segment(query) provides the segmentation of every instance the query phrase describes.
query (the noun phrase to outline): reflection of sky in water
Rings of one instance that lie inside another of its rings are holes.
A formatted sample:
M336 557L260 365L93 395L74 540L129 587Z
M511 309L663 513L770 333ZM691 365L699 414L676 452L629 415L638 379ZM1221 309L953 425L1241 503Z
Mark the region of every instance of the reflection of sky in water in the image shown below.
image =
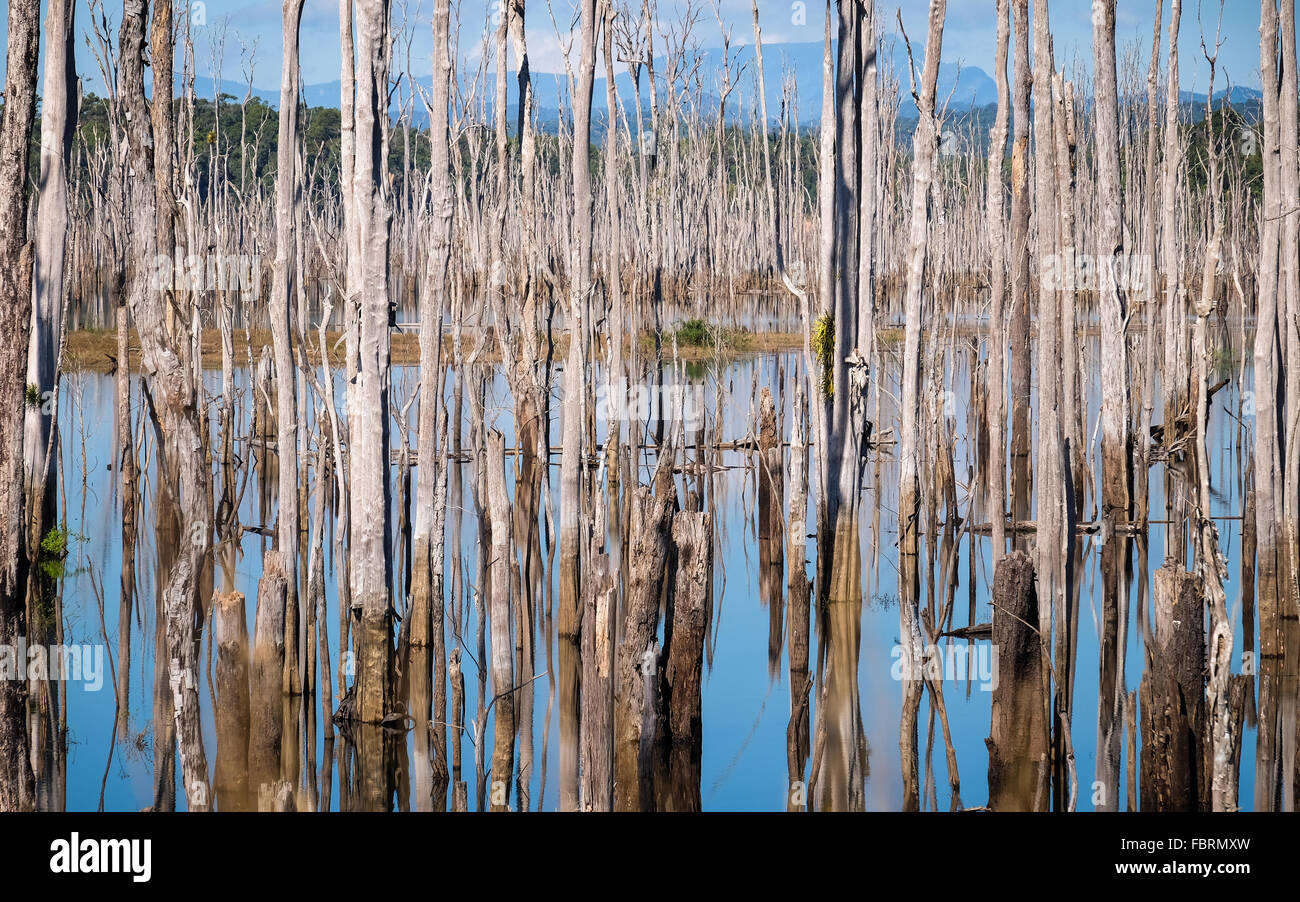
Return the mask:
M727 451L718 462L730 467L715 476L715 658L704 675L701 797L705 809L784 809L787 777L785 736L790 707L785 642L776 678L768 671L768 612L760 600L753 471L745 468L746 453ZM102 592L109 654L117 659L121 520L111 465L114 439L112 378L93 374L67 375L61 397L64 498L68 528L85 539L72 547L64 603L67 643L103 642L96 588ZM152 803L150 733L154 596L151 479L146 481L137 569L140 596L131 659L131 737L117 744L105 773L114 716L114 693L108 677L97 694L69 683L68 809L95 809L102 789L107 810L136 810ZM880 467L880 491L869 464L862 527L866 592L859 671L862 717L870 752L866 797L868 809L898 809L903 803L898 738L902 685L890 677L898 626L896 546L897 471L888 455ZM790 385L800 354L781 354L735 362L722 370L693 364L687 374L701 382L710 419L720 410L722 440L745 439L756 420L759 392L767 385L784 409L780 416L787 439L792 418ZM1091 809L1096 750L1097 664L1101 580L1092 539L1084 536L1082 562L1076 569L1080 598L1073 728L1081 810ZM966 807L985 804L990 695L978 686L948 681L943 685ZM1237 423L1222 410L1241 408L1235 382L1216 398L1211 430L1216 514L1241 514ZM965 438L970 380L968 352L960 351L947 365L944 389L950 390L959 508L965 514L973 444ZM941 811L950 803L941 730L934 724L934 747L927 756L928 696L920 711L918 734L923 792L929 758ZM270 540L245 533L234 586L244 594L251 640L261 553ZM1227 595L1236 626L1235 668L1240 670L1240 523L1220 521L1221 541L1229 559ZM210 627L204 631L201 663L204 740L210 770L217 757L209 679ZM498 376L486 388L487 421L512 443L513 423L504 384ZM472 580L476 573L477 530L473 525L472 466L466 464L462 569ZM474 605L470 600L463 635L467 723L476 710ZM538 799L549 676L534 683L535 741L532 799ZM547 809L559 803L559 701L552 705L545 793ZM970 580L969 539L964 538L957 563L953 626L966 626ZM327 526L327 628L332 659L338 665L337 604L331 526ZM987 595L992 565L985 536L975 568L977 624L992 620ZM1130 614L1126 687L1137 689L1142 663L1135 589ZM1242 806L1249 807L1253 796L1254 732L1248 730L1242 756ZM255 479L240 503L242 524L262 524ZM393 398L399 406L417 381L414 368L395 368ZM880 401L879 421L892 422L898 375L893 371ZM1155 467L1151 480L1153 518L1163 518L1163 474ZM464 777L474 800L474 747L464 739ZM563 376L556 373L553 441L559 444ZM1097 377L1086 386L1091 425L1099 414ZM1150 560L1163 560L1163 529L1152 527ZM873 553L872 505L881 504L879 547ZM558 454L552 472L552 498L558 523ZM537 648L537 673L553 666L554 658ZM206 373L207 392L220 393L220 373ZM316 768L322 766L323 730L318 722ZM241 398L246 395L246 372L235 375ZM818 654L815 626L809 654L815 668ZM448 650L458 643L448 622ZM1096 340L1084 351L1096 360ZM339 795L334 767L333 805ZM1090 508L1079 519L1094 519Z

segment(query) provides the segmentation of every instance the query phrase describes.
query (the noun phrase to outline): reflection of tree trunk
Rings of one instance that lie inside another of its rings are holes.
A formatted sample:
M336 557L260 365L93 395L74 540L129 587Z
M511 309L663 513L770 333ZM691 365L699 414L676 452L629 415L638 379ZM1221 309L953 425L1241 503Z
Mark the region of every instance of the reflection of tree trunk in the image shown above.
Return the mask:
M920 583L919 556L920 486L920 410L922 379L923 292L925 287L929 214L938 150L937 124L935 118L937 85L947 0L932 0L924 66L918 101L920 119L914 138L914 159L906 265L905 324L901 409L899 516L900 600L901 636L907 661L920 662L922 652L919 619ZM915 724L923 685L918 680L904 680L903 718L900 727L900 749L904 786L904 809L913 811L919 807L919 787Z
M266 792L265 788L279 778L283 726L282 701L282 681L284 654L284 595L288 591L285 557L278 551L270 550L263 555L263 575L259 581L253 656L251 696L251 743L249 749L249 766L251 779L260 799Z
M669 468L664 464L656 474L655 488L637 487L631 502L631 538L628 554L631 567L622 640L618 645L617 672L618 685L615 718L615 765L616 805L619 810L640 810L647 790L647 776L639 767L638 756L641 740L644 697L642 671L647 662L645 656L654 641L668 553L668 525L675 499Z
M824 733L825 743L818 782L818 807L834 811L861 810L866 767L863 751L861 713L858 682L861 635L862 600L860 588L859 537L854 528L844 539L849 553L837 559L838 572L835 581L837 586L858 588L856 594L831 597L826 640L828 647L824 698L818 709L820 725L819 734ZM837 542L841 534L837 529Z
M804 392L801 386L796 389L793 405L793 421L791 437L790 490L790 520L787 537L789 604L788 648L790 700L790 719L787 729L787 758L788 766L787 809L800 810L806 800L805 773L809 752L809 694L811 687L809 672L810 606L811 587L806 572L807 452L806 405Z
M618 600L607 554L595 555L584 584L584 615L582 635L582 718L583 806L585 810L610 811L613 804L613 777L612 740L613 736L612 685L612 615Z
M239 592L219 593L214 600L213 618L217 644L217 660L215 676L216 703L214 709L216 724L217 750L215 785L217 807L224 811L247 811L252 803L249 784L250 703L249 688L249 653L244 598Z
M783 494L783 455L777 423L775 404L769 389L765 387L761 392L757 473L757 498L760 598L769 611L768 668L774 678L779 668L784 632L784 594L782 590L782 535L784 524L781 510Z
M662 682L662 709L666 714L666 736L661 738L667 766L658 793L658 811L697 811L701 810L700 769L702 741L701 720L701 691L708 588L712 579L712 542L711 513L682 512L674 517L672 535L676 556L671 623L666 625L668 643L663 655L666 659Z
M1037 629L1039 601L1036 594L1033 562L1024 552L1016 551L1003 558L996 570L993 589L993 626L992 647L997 650L996 671L997 682L993 692L991 733L987 743L989 754L989 807L996 811L1025 811L1046 809L1049 736L1043 701L1048 691Z
M491 636L491 663L494 733L492 764L492 810L508 810L509 790L513 776L515 729L515 674L513 669L511 631L511 584L512 534L504 471L504 436L495 429L489 436L486 458L491 534L489 617ZM503 785L503 791L498 792L498 784Z
M1195 811L1202 807L1206 797L1205 766L1202 744L1205 702L1204 685L1204 608L1201 580L1175 565L1160 568L1154 575L1153 603L1155 624L1154 646L1148 649L1149 658L1140 691L1142 712L1141 803L1142 811Z

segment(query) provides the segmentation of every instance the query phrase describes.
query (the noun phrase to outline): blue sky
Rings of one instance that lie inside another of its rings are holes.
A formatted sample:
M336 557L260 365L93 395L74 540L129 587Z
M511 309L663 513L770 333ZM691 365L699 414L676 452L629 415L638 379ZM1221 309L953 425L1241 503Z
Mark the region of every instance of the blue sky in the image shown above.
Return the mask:
M250 53L254 61L254 85L274 89L278 84L280 61L280 4L270 0L205 0L196 4L195 49L199 74L208 76L218 69L233 88L244 79ZM992 71L996 31L995 0L949 0L943 60ZM1218 88L1228 79L1235 85L1259 87L1258 4L1250 0L1225 0ZM306 0L301 39L303 79L308 85L339 79L338 0ZM562 48L572 25L574 0L551 0L554 23L543 0L532 0L527 34L535 72L563 72ZM824 22L825 0L759 0L765 43L821 41ZM1212 46L1220 12L1218 0L1184 0L1180 71L1184 90L1204 90L1209 72L1201 51L1202 24L1206 42ZM1054 0L1050 8L1058 65L1068 65L1073 57L1086 66L1091 58L1091 3L1086 0ZM697 0L699 15L694 36L701 49L722 44L713 2L731 31L733 46L752 42L750 0ZM411 70L417 77L431 71L430 0L393 0L394 23L405 21L410 34ZM1138 47L1143 68L1150 44L1155 0L1118 0L1117 35L1121 53ZM475 60L482 51L482 38L497 0L459 0L461 54ZM899 0L879 4L886 31L896 33L899 14L915 45L924 40L928 4L922 0ZM84 37L90 22L88 0L77 0L78 67L87 91L103 91L98 67ZM664 27L679 22L687 0L660 0L658 18ZM115 36L122 0L101 0ZM7 23L8 0L0 0L0 11ZM0 47L7 47L7 29L0 33ZM639 8L641 0L617 0Z

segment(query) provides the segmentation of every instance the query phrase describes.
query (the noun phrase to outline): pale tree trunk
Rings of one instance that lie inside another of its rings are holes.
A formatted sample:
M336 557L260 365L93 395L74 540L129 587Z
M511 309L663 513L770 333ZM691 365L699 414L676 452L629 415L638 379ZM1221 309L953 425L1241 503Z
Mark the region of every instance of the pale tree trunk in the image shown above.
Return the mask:
M1146 267L1150 276L1144 288L1144 318L1143 361L1145 369L1144 396L1137 438L1141 452L1133 458L1138 468L1132 481L1135 497L1135 521L1145 524L1149 513L1149 474L1151 450L1151 422L1154 411L1157 287L1153 267ZM1158 179L1158 84L1163 0L1156 0L1152 46L1147 82L1147 127L1146 172L1143 186L1146 197L1143 227L1143 254L1150 260L1154 255L1157 242L1156 204Z
M1061 420L1062 392L1065 374L1061 373L1061 319L1059 285L1050 279L1040 279L1038 313L1038 422L1036 466L1037 486L1037 575L1040 587L1039 628L1044 659L1050 654L1048 639L1055 619L1057 629L1054 666L1043 670L1054 673L1055 694L1053 715L1055 804L1058 809L1066 808L1063 740L1068 732L1070 696L1066 662L1068 658L1071 543L1073 526L1072 495L1066 484L1068 472L1065 432ZM1035 190L1038 198L1037 253L1040 273L1049 272L1048 260L1058 252L1058 224L1052 212L1057 191L1051 86L1053 62L1047 0L1035 0L1033 9L1034 53L1034 80Z
M998 97L997 113L991 134L988 156L987 217L988 240L991 253L991 309L987 374L990 441L989 484L986 504L991 524L993 563L994 569L1006 552L1006 372L1006 309L1007 259L1003 167L1007 148L1010 114L1007 69L1009 50L1009 0L995 0L997 19L997 61L995 69Z
M383 156L382 121L387 114L387 61L389 3L385 0L374 0L360 4L356 18L358 61L355 110L356 159L353 175L353 197L360 276L356 380L349 384L349 417L351 494L351 590L354 625L357 629L357 717L364 723L378 723L388 712L392 658L391 625L391 568L388 407L390 354L388 261L390 217L386 161Z
M27 359L27 384L35 386L39 404L27 406L24 438L25 474L34 537L38 542L54 514L55 482L58 471L50 451L57 446L57 405L53 404L58 377L57 368L63 323L65 251L69 226L67 171L73 145L76 115L74 34L75 2L55 0L48 5L45 23L47 38L43 81L40 166L34 240L35 246L31 331Z
M580 535L580 489L586 415L586 352L584 341L591 301L592 221L591 177L589 157L591 112L596 56L597 20L595 0L581 0L580 58L574 100L572 249L570 267L570 291L567 321L569 345L565 374L565 404L562 441L560 519L560 589L558 627L560 639L578 643L581 614ZM578 807L577 741L566 741L562 743L561 780L562 791L561 808L569 811Z
M1168 449L1179 437L1177 423L1184 411L1188 395L1184 369L1185 317L1177 211L1179 170L1182 164L1182 148L1179 124L1179 69L1178 46L1182 5L1181 0L1171 0L1171 16L1168 43L1169 58L1165 116L1162 210L1161 268L1165 275L1164 360L1162 387L1164 395L1164 450ZM1166 560L1186 565L1185 491L1182 479L1166 477L1166 489L1169 524L1166 535Z
M1281 687L1278 659L1283 652L1280 624L1285 567L1285 551L1279 544L1281 509L1282 451L1279 440L1280 359L1279 342L1279 248L1283 205L1293 202L1281 195L1279 81L1277 51L1279 22L1275 0L1261 0L1261 68L1263 92L1263 206L1260 227L1261 242L1254 352L1254 384L1256 420L1254 454L1258 570L1257 585L1260 636L1259 651L1260 660L1255 798L1255 810L1275 810L1278 784L1278 737Z
M921 591L919 557L920 482L920 406L923 381L922 368L923 295L926 273L931 193L936 174L938 138L935 116L937 87L947 0L930 0L929 27L920 91L916 99L920 118L914 139L913 176L907 249L904 309L905 325L901 409L899 515L900 599L901 639L907 659L919 665L922 658L919 603ZM920 680L906 680L900 740L904 785L904 809L915 810L920 806L916 756L916 723L922 688Z
M1116 277L1116 265L1124 251L1119 163L1120 154L1115 35L1115 0L1093 0L1097 190L1101 207L1097 255L1100 273L1102 466L1103 582L1101 656L1098 698L1097 780L1103 784L1102 810L1118 811L1120 748L1123 698L1127 697L1122 684L1123 658L1121 611L1125 611L1123 571L1128 541L1115 533L1116 523L1127 519L1129 507L1129 379L1127 355L1127 303Z
M415 647L434 646L431 730L434 735L435 764L443 788L446 782L447 731L446 726L446 670L443 587L444 523L447 487L447 465L440 452L439 439L447 424L442 401L442 322L448 306L447 280L449 272L454 206L451 186L448 117L450 67L449 46L449 0L437 0L433 13L434 62L430 133L432 210L427 287L421 295L420 326L420 392L416 509L413 536L414 569L412 573L410 642Z
M278 502L276 546L284 557L288 581L284 622L286 631L284 688L289 691L301 691L298 656L298 558L300 526L299 499L299 470L296 372L291 334L294 262L297 251L297 214L299 182L296 171L297 149L299 59L299 34L304 0L282 0L282 35L283 39L275 188L275 212L276 246L271 295L268 302L276 379L276 403Z
M36 72L39 42L39 0L10 0L8 11L8 40L3 115L0 125L0 370L0 642L13 649L26 634L26 584L28 567L25 531L23 480L23 422L27 342L30 327L32 250L28 243L26 182L29 142L34 118ZM0 811L31 810L35 805L35 790L28 749L26 680L9 679L0 681Z
M190 810L205 810L211 803L199 717L198 640L196 625L200 574L211 544L211 502L193 372L175 334L167 328L167 311L175 305L169 287L150 285L150 267L137 265L129 276L128 296L141 347L141 371L151 387L163 443L164 476L159 484L179 518L179 543L161 592L162 616L165 620L165 645L154 652L164 656L184 782ZM121 98L128 115L129 160L133 171L132 228L132 259L147 262L172 244L171 175L171 5L163 0L154 8L152 68L155 84L168 86L154 97L152 123L167 139L154 132L145 111L143 68L145 1L131 0L124 7L120 43L122 57L119 77Z
M1300 457L1294 452L1300 442L1300 405L1293 402L1300 397L1300 326L1296 323L1300 312L1300 211L1295 200L1300 196L1300 152L1296 137L1300 127L1300 95L1298 91L1295 7L1294 0L1280 2L1281 58L1280 121L1282 133L1279 189L1285 208L1281 234L1280 258L1282 262L1279 304L1284 311L1281 356L1285 377L1283 395L1287 400L1283 439L1283 516L1286 557L1282 560L1284 577L1280 582L1282 600L1286 682L1283 687L1281 720L1282 744L1282 810L1294 812L1300 793L1300 783L1297 779L1297 738L1300 679L1296 650L1300 649Z
M1011 288L1011 309L1009 315L1010 382L1011 390L1011 514L1013 524L1029 519L1031 506L1030 441L1032 360L1030 351L1029 180L1031 74L1029 52L1028 0L1013 0L1015 47L1013 107L1015 138L1012 154L1009 276ZM1013 535L1017 548L1028 550L1027 542L1017 533Z

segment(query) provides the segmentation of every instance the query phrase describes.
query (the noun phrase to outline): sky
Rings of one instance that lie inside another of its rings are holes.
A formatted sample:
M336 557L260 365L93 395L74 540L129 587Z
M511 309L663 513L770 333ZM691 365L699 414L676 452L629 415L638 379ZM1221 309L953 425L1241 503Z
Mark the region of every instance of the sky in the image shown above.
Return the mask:
M280 4L270 0L202 0L192 3L196 66L200 75L219 73L234 87L246 80L251 60L254 86L275 89L280 76ZM944 62L976 66L991 74L996 43L995 0L949 0L943 51ZM1246 87L1259 87L1259 5L1252 0L1224 0L1217 89L1227 82ZM337 81L340 68L337 0L306 0L301 30L301 67L305 85ZM548 0L529 0L527 39L534 72L564 72L563 48L571 35L577 7L574 0ZM764 45L822 41L826 0L758 0ZM1202 52L1202 36L1212 48L1220 14L1219 0L1184 0L1179 70L1184 91L1203 91L1208 82L1208 67ZM1086 0L1052 0L1051 17L1058 66L1070 67L1072 58L1091 68L1091 3ZM722 46L715 7L732 36L733 47L753 42L751 0L693 0L698 16L693 36L700 49ZM420 77L431 72L431 0L393 0L393 28L409 35L410 71ZM1139 52L1144 72L1151 39L1155 0L1117 0L1117 42L1122 56L1128 48ZM476 62L483 51L482 39L501 0L454 0L453 17L458 11L461 58ZM918 52L926 33L928 4L922 0L886 0L877 6L885 33L897 34L899 17ZM77 0L78 68L86 91L103 92L99 66L87 40L91 18L89 0ZM688 0L659 0L659 27L679 28ZM107 15L114 40L121 15L121 0L94 0L97 17ZM405 42L399 44L398 63L405 70ZM0 0L0 12L7 24L9 0ZM7 49L7 27L0 31L0 49ZM638 8L641 0L614 0ZM1166 0L1164 15L1167 27L1170 2Z

